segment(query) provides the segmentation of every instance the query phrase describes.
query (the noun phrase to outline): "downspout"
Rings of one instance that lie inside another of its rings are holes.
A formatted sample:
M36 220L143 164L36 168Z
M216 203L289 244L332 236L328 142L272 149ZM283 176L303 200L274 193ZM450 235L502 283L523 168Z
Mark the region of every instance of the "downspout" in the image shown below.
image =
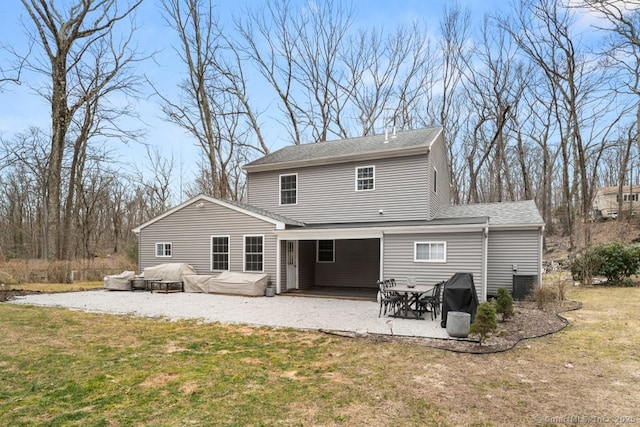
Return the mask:
M538 278L539 276L538 284L541 284L542 282L543 268L542 264L543 256L543 247L544 231L545 227L543 224L540 228L539 239L539 252L538 265L539 273Z
M282 240L278 235L277 239L276 250L276 293L279 294L281 293L281 244Z
M487 301L487 290L488 286L487 281L488 256L488 242L489 228L487 224L483 231L483 243L482 266L482 283L481 298L481 302Z

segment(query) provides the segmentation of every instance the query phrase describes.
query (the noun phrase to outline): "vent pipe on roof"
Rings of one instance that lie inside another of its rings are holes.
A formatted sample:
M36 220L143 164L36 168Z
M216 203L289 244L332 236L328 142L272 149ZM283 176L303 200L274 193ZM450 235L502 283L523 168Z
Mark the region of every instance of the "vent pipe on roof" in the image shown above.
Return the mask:
M385 137L384 142L385 144L389 142L388 135L388 131L385 125Z
M393 128L392 139L395 139L397 135L396 134L396 127L394 124Z

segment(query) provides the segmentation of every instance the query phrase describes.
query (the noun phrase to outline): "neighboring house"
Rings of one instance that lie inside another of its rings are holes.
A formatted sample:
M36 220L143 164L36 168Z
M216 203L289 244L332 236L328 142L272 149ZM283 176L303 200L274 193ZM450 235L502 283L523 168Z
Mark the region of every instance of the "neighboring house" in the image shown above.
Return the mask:
M619 202L618 186L611 186L609 187L601 187L597 190L593 205L594 215L595 219L602 217L618 218ZM640 186L633 186L625 185L622 190L623 212L631 212L636 215L640 210Z
M379 278L393 278L402 282L412 275L418 283L434 284L460 272L472 272L479 297L483 299L496 294L499 287L511 288L515 275L526 275L536 282L541 274L543 221L533 201L450 206L450 183L442 127L381 135L286 147L246 165L247 181L247 206L200 195L134 229L139 236L139 264L141 269L164 262L183 262L191 264L201 275L229 270L267 273L279 293L294 289L307 289L317 286L375 289Z

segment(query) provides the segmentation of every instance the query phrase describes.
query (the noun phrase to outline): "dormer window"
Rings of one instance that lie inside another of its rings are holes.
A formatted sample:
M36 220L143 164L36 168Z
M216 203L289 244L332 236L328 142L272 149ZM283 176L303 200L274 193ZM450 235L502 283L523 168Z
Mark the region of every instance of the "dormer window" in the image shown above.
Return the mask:
M280 175L280 205L293 205L297 204L297 174L291 174L287 175Z
M375 166L368 166L364 167L356 167L356 191L367 191L375 189Z

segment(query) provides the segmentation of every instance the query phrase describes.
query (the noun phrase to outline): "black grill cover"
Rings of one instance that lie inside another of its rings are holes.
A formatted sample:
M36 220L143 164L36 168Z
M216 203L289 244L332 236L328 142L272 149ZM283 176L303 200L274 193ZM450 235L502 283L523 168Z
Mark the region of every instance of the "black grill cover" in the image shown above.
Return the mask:
M472 323L474 321L477 309L479 303L473 279L472 273L456 273L445 283L443 294L441 327L446 327L447 315L448 311L466 312L470 314Z

